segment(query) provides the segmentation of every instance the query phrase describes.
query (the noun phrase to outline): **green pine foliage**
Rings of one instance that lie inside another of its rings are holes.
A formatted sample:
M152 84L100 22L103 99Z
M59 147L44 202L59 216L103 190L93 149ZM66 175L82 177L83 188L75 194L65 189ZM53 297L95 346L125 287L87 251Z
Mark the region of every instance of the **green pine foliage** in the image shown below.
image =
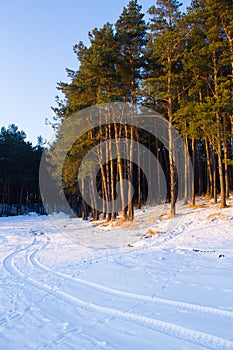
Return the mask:
M7 215L23 214L31 211L35 211L39 213L44 213L44 209L42 203L39 191L39 169L40 161L43 150L43 139L39 137L37 146L33 147L31 143L25 141L26 135L23 131L19 131L16 125L12 124L8 128L2 127L0 133L0 201L0 216Z
M58 134L52 149L61 136L61 124L75 113L92 106L113 102L130 102L135 111L143 106L149 107L167 118L170 128L175 127L184 138L186 150L190 153L195 173L191 197L194 205L196 194L207 194L217 202L219 194L222 208L226 206L228 197L233 188L233 22L232 0L193 0L186 13L181 13L181 4L176 0L158 0L148 9L149 23L146 23L142 7L137 0L130 0L114 24L106 23L100 28L94 28L89 33L89 42L87 46L80 42L74 46L74 53L77 58L77 70L66 69L69 83L59 82L57 88L61 97L57 96L52 125ZM167 200L171 202L171 216L175 215L175 194L177 190L176 169L172 161L173 141L169 135L169 150L159 141L138 127L107 124L85 134L70 148L64 164L56 168L61 155L51 153L51 177L55 179L62 166L64 190L69 201L79 207L78 214L86 219L91 209L82 200L78 183L78 171L83 158L95 145L113 138L128 138L130 142L124 150L133 152L133 141L140 142L155 154L165 174L168 186ZM38 198L38 192L33 192L30 188L37 188L36 171L40 157L42 149L41 145L36 148L25 142L25 135L12 125L8 130L2 129L0 136L0 184L2 208L18 202L20 208L28 197ZM122 210L124 218L133 219L133 207L141 207L147 200L147 185L145 177L140 168L140 158L137 165L129 161L116 159L105 164L97 175L98 190L104 199L112 200L116 198L116 183L121 179L126 179L132 182L135 190L132 203L126 208ZM104 214L107 219L114 219L118 213L111 215ZM99 213L92 211L92 217L98 219ZM83 181L83 186L90 186Z
M90 44L88 48L81 43L74 47L80 65L76 72L66 71L71 79L69 84L60 83L58 87L63 93L65 97L64 101L58 100L58 107L54 110L58 119L66 118L76 111L96 104L117 101L131 102L135 106L144 105L159 112L168 119L170 126L175 127L184 138L186 147L192 158L195 173L192 194L192 203L195 204L195 193L202 194L206 193L217 201L217 193L221 194L221 207L226 206L226 199L233 188L233 171L232 166L233 146L233 17L231 1L205 0L193 0L186 13L181 13L181 4L176 0L158 0L148 9L149 23L145 22L141 6L137 0L131 0L123 10L115 25L107 23L100 29L95 28L89 35ZM167 197L171 202L171 217L175 214L176 170L171 159L173 142L171 139L168 151L162 144L139 129L123 127L114 129L103 139L103 130L92 133L91 144L88 135L74 147L67 159L67 173L64 169L64 179L68 191L76 193L76 172L71 170L76 168L81 159L82 150L116 135L143 143L155 153L165 172L170 188ZM124 174L134 185L137 190L133 200L133 205L139 206L143 204L140 198L146 198L146 183L138 168L123 161ZM107 173L110 166L105 168L106 182L111 178L120 178L119 170L114 164L114 176ZM110 188L106 197L110 198L114 192ZM105 180L100 176L99 183Z

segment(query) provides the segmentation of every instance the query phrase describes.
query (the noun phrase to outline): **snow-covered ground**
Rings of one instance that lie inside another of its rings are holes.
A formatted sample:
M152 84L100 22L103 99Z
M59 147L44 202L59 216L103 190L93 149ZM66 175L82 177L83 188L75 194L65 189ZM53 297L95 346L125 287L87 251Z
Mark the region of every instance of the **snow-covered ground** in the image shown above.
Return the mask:
M117 349L122 350L160 350L233 349L233 199L227 209L219 209L218 205L211 206L203 199L199 199L197 208L178 205L178 216L171 221L166 218L168 207L148 208L136 212L136 220L131 224L111 226L96 222L84 222L76 218L71 218L63 214L40 217L35 215L0 219L1 296L0 311L0 350L50 349L69 350Z

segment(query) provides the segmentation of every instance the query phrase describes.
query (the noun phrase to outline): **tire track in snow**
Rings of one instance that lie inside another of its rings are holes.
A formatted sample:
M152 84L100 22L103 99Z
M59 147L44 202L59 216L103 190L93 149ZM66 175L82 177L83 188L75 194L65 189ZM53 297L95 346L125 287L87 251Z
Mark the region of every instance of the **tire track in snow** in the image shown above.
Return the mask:
M22 252L29 254L31 248L35 246L39 242L35 233L32 243L23 248L18 249L12 253L5 257L1 264L5 269L11 276L16 277L22 280L26 283L29 281L25 274L16 267L14 261L15 257ZM12 313L10 317L3 323L1 324L0 329L0 334L10 322L16 320L20 320L24 317L25 313L30 311L35 306L40 308L42 316L49 315L51 318L51 313L48 312L42 308L41 309L40 303L46 296L51 295L50 291L46 292L43 288L38 288L40 291L45 292L44 297L38 300L36 304L32 297L28 298L27 296L29 302L31 302L31 305L27 306L21 313L17 312ZM57 342L61 342L69 335L76 331L73 328L72 330L68 330L57 336L51 341L46 345L39 346L38 350L41 349L45 349L49 348L54 345L57 345ZM78 331L79 335L91 343L91 344L96 345L98 341L95 337L83 334ZM46 245L48 245L51 240L50 237L46 236L47 241ZM56 317L52 315L52 318L57 321L57 315ZM33 233L32 230L28 232ZM36 285L30 284L34 287ZM28 260L26 256L24 257Z
M141 326L148 327L163 334L185 341L214 350L233 350L233 342L229 340L216 336L179 326L175 324L144 316L122 311L114 308L101 306L93 303L89 303L69 294L68 293L46 284L27 276L15 266L14 259L20 252L24 251L29 252L30 248L37 242L36 237L34 237L33 243L22 249L17 250L6 257L3 261L4 268L11 274L22 279L24 282L29 284L44 292L62 300L74 306L75 305L82 309L96 313L100 313L114 317L137 324ZM29 256L34 256L38 251L49 244L49 237L47 236L46 241L39 250L38 248ZM124 292L112 290L114 292L120 293L125 296L126 294L132 297L132 294ZM97 286L105 291L109 292L110 288L109 288L98 285ZM85 283L91 283L84 280L81 280ZM144 296L138 296L145 298L151 298ZM52 269L50 273L54 273ZM94 283L93 287L96 287Z
M163 334L185 341L214 350L233 350L233 342L229 340L219 337L191 329L185 328L172 323L162 321L152 318L135 314L128 312L124 312L118 309L101 306L93 303L89 303L58 289L41 282L30 277L26 277L23 272L16 267L14 261L15 256L20 252L17 251L4 258L3 265L8 272L20 278L25 282L35 287L40 290L64 301L79 308L96 313L100 313L114 317L146 327L148 327ZM31 244L28 248L19 250L21 251L30 249ZM44 244L48 245L48 241Z
M30 277L26 278L22 272L15 266L14 262L15 252L6 257L3 262L4 266L8 272L18 277L20 277L27 283L41 290L74 306L75 305L80 308L87 311L91 311L95 313L100 313L104 314L137 324L141 326L148 327L163 334L191 343L214 350L233 350L233 342L216 336L190 329L182 327L172 323L162 321L148 317L126 312L113 308L100 306L96 304L86 302L65 292L38 281Z
M6 320L2 320L3 322L0 327L0 334L6 326L12 321L19 320L21 320L23 316L25 313L30 311L33 305L31 305L26 307L21 311L23 312L13 312L8 316ZM12 254L16 255L24 251L29 251L30 248L35 245L37 241L36 237L33 237L33 241L30 244L23 248L18 249L14 252ZM4 259L1 263L2 266L5 267L4 264ZM14 278L15 276L15 275L10 273ZM28 297L27 298L29 301Z
M43 249L49 244L50 238L46 236L47 241L40 249L36 249L29 257L32 264L38 268L43 271L49 272L55 275L77 283L86 287L89 287L95 290L126 298L149 302L167 306L172 307L179 310L189 311L200 314L204 314L209 316L213 316L228 319L233 319L233 312L225 310L188 303L166 299L154 297L122 291L111 288L92 282L76 277L73 277L67 274L57 271L59 272L54 271L40 262L37 257L38 252Z

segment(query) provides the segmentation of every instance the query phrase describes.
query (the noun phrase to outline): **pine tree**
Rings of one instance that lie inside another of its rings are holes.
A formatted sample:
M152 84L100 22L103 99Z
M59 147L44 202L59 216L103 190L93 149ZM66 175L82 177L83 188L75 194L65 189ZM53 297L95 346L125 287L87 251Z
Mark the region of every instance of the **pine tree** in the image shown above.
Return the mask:
M3 127L0 133L0 196L1 200L0 209L0 215L22 214L29 211L43 212L42 204L39 193L39 166L43 148L42 146L33 148L31 143L25 141L26 135L24 131L19 131L17 125L11 124L7 129Z
M167 117L169 122L169 152L170 174L170 186L171 202L170 215L172 218L175 214L176 190L177 183L175 169L174 149L172 137L172 129L174 121L174 114L176 110L180 84L179 77L181 66L181 58L184 51L185 35L181 23L181 13L179 9L181 5L175 0L157 0L157 7L153 6L148 11L151 16L150 21L150 25L149 40L147 49L150 60L153 64L154 69L149 70L148 76L143 85L147 94L152 92L154 99L161 109L165 111ZM148 100L151 100L150 95Z
M223 165L223 155L222 148L224 148L224 157L227 162L227 140L224 120L229 112L230 103L229 94L229 63L226 59L226 40L223 34L221 22L221 17L222 5L219 9L219 2L214 0L209 0L205 2L195 0L192 4L189 15L191 27L194 34L193 39L198 32L198 36L194 39L189 57L189 62L193 64L191 69L196 77L196 86L198 87L196 97L197 102L199 98L199 105L196 110L196 116L195 123L202 129L203 137L207 138L213 153L213 178L214 184L212 185L215 201L216 199L216 180L215 153L217 154L219 175L221 192L221 207L226 207L226 183L228 189L228 167ZM206 152L209 153L209 146L206 144ZM206 156L210 159L209 155Z
M131 0L125 8L117 21L115 25L116 31L116 38L120 47L120 54L119 67L122 86L124 93L124 101L128 101L135 105L136 102L137 90L139 87L142 71L144 65L143 52L146 42L146 26L143 13L141 13L142 7L138 4L137 0Z
M139 98L140 82L144 66L143 52L146 42L146 26L143 13L141 13L142 7L138 4L137 0L130 0L126 8L124 7L123 11L115 25L116 31L116 38L118 42L120 50L119 63L119 72L121 80L121 88L123 92L125 102L131 102L133 106L137 104ZM126 125L125 130L125 134L130 140L130 142L126 144L126 151L130 157L127 166L127 174L129 183L128 192L128 216L131 221L134 217L133 203L131 199L133 196L131 183L133 183L133 165L132 161L133 153L133 140L138 137L136 130L133 126L127 127ZM140 164L138 164L138 171L139 183L140 181Z

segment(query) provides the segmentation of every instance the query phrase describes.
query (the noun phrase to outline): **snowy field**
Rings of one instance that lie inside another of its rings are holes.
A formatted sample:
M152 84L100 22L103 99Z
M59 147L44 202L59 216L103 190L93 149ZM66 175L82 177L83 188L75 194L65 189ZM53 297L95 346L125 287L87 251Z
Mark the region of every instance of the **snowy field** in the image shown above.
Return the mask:
M71 350L117 349L122 350L162 350L233 349L233 199L227 209L219 209L219 205L211 206L203 199L199 199L197 207L178 206L178 217L172 220L167 220L168 207L158 208L147 208L136 212L136 221L129 225L108 226L95 222L86 222L60 214L47 217L33 215L20 217L0 218L1 297L0 312L0 350L52 349Z

